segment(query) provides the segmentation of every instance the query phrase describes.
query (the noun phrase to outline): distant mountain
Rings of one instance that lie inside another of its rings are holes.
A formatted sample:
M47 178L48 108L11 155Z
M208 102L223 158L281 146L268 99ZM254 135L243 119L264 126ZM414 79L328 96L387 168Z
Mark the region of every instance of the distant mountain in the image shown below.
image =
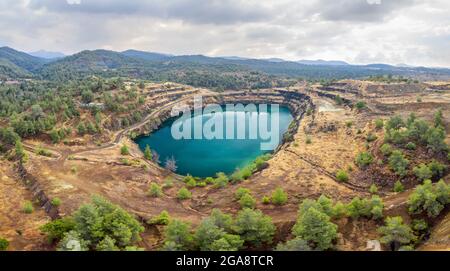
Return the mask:
M342 61L330 61L322 60L318 59L320 60L300 60L295 62L306 65L327 65L334 66L349 65L351 65L346 62Z
M37 70L43 66L44 64L48 62L48 60L29 55L29 54L15 50L9 47L0 47L0 59L4 59L29 72L33 72Z
M268 58L266 59L262 59L260 60L264 60L266 61L278 63L287 61L280 58Z
M25 77L32 75L39 78L63 80L80 78L86 76L95 75L108 77L117 76L140 78L159 81L172 81L207 87L220 85L225 89L238 86L245 86L250 79L253 86L270 86L270 82L283 78L328 79L361 78L388 74L407 77L414 77L426 79L450 79L450 69L438 69L419 67L399 67L385 64L351 65L341 61L309 60L302 60L298 62L281 60L277 58L265 59L250 59L238 57L210 57L202 55L184 55L178 56L134 50L119 52L104 50L83 51L73 55L51 60L37 57L6 47L0 47L0 76Z
M223 57L219 57L221 58L229 60L246 60L250 58L247 58L235 56L221 56Z
M150 52L140 51L131 49L121 52L121 54L122 54L129 57L137 58L145 60L156 61L162 61L166 60L171 57L173 57L173 55Z
M29 55L41 58L48 59L56 59L65 57L66 55L62 53L58 52L47 51L43 50L38 50L40 51L30 52Z

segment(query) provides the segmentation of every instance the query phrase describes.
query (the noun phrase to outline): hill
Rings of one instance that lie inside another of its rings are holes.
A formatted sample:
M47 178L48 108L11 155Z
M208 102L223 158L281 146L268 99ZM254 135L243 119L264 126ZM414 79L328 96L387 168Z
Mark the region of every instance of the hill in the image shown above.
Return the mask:
M30 72L34 72L40 68L46 63L48 63L48 60L32 56L26 53L15 50L9 47L0 47L0 59L5 59L19 67Z

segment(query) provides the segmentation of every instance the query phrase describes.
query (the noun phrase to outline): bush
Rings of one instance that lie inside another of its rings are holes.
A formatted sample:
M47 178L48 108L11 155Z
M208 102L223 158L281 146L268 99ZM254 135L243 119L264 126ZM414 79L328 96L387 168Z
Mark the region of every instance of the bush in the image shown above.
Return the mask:
M132 244L140 240L140 233L145 230L135 218L120 207L109 202L103 198L96 196L92 197L92 203L83 205L72 215L76 225L75 229L83 240L90 244L93 249L103 240L108 236L114 241L116 247L123 248Z
M262 203L266 205L270 203L270 197L266 196L263 196L262 201Z
M239 188L235 191L235 198L236 200L240 200L245 194L250 194L250 190L246 188L241 187Z
M363 217L370 217L371 215L371 209L370 202L366 199L361 199L358 197L356 197L352 199L352 201L347 205L347 209L349 216L350 216L354 219L357 219L362 216Z
M444 129L440 127L436 128L434 127L430 127L427 132L426 136L428 147L432 149L433 151L438 152L448 149L448 147L446 143L445 142L446 134Z
M391 155L391 154L393 150L391 145L386 143L384 144L380 147L380 149L381 153L385 156L387 156Z
M57 197L56 197L51 200L51 204L56 207L60 206L61 204L61 200Z
M183 187L178 191L177 196L177 197L179 200L183 200L190 199L192 196L191 192L187 189L187 188Z
M392 129L397 130L403 127L405 127L405 123L402 117L398 115L392 117L386 122L386 126L385 126L387 131Z
M356 109L359 110L365 109L367 107L365 102L363 101L358 101L355 105Z
M150 187L147 193L149 197L160 197L162 195L162 191L161 187L157 184L155 183L151 183Z
M8 248L9 244L9 241L5 239L0 237L0 251L4 251Z
M231 234L224 229L219 226L215 224L215 220L208 217L202 221L196 230L195 236L195 240L198 247L201 251L235 251L239 250L242 246L244 241L237 235Z
M428 164L428 166L432 173L432 177L438 179L443 177L444 175L445 169L446 171L447 166L438 162L434 160Z
M396 150L394 151L393 151L389 158L389 165L392 170L400 176L404 177L407 173L407 168L409 164L409 162L404 156L401 151Z
M378 128L378 130L383 128L384 124L384 123L383 119L376 119L375 122L375 126L377 130Z
M336 175L336 179L341 182L347 182L349 179L348 175L346 171L342 169L341 169L337 171Z
M23 204L22 209L22 210L24 213L31 214L34 210L33 204L29 201L27 201Z
M351 128L353 124L353 122L351 121L346 121L345 124L347 128Z
M120 150L121 155L129 155L130 153L129 154L129 149L127 145L124 144L124 146L123 144Z
M414 167L413 170L414 173L418 179L422 181L427 179L431 179L433 175L433 173L429 168L429 167L424 164L420 164L418 167Z
M369 192L372 194L376 194L378 191L378 187L374 184L372 184L369 189Z
M222 188L228 185L229 180L227 176L222 172L220 172L216 174L216 177L214 181L214 187L217 188Z
M379 241L384 244L388 244L392 250L397 250L403 245L407 245L414 241L415 237L410 227L404 224L402 219L399 215L398 217L388 217L385 221L385 226L379 227L378 231L382 236Z
M306 211L300 213L296 223L293 228L292 232L296 237L304 240L311 244L315 249L322 250L330 249L333 245L333 241L337 238L337 226L330 221L330 217L326 214L318 210L314 207L306 208Z
M256 201L249 193L245 193L240 199L239 201L241 208L249 208L253 209L256 205Z
M234 225L235 232L240 235L243 240L248 243L254 246L258 247L265 243L271 243L274 234L276 229L272 222L272 220L269 216L263 215L261 211L246 208L240 211L237 215Z
M53 243L53 242L61 240L64 236L65 233L75 229L76 224L72 217L66 217L65 218L57 219L47 223L40 227L41 232L45 233L47 236L49 243Z
M404 187L402 183L400 181L396 181L394 185L393 191L397 193L402 192L404 191Z
M378 137L375 135L371 133L369 133L366 138L367 143L368 142L372 142L375 141Z
M210 177L209 177L205 178L206 185L207 184L213 184L214 182L214 178Z
M362 152L357 155L355 162L358 166L358 167L363 168L369 165L373 162L373 157L370 153L366 152Z
M311 144L312 142L311 137L307 136L306 139L305 143L307 144Z
M343 218L348 216L348 214L347 207L342 202L338 202L334 205L333 210L333 218L337 218L338 219Z
M443 180L439 181L434 187L430 180L425 180L423 185L418 185L414 191L408 199L408 209L410 213L415 214L419 214L425 211L429 217L437 217L444 208L449 202L450 188Z
M147 224L152 225L168 225L171 219L169 214L167 211L163 210L159 215L152 218L147 221Z
M405 147L407 148L405 149L411 150L415 150L416 148L416 144L412 142L408 142Z
M271 202L276 205L283 205L287 202L288 198L287 194L286 194L282 188L278 188L272 193L271 198Z
M193 246L194 237L191 233L190 224L174 219L169 222L169 223L166 227L164 233L164 240L165 246L170 245L174 245L175 250L190 250Z
M147 160L152 161L153 157L152 153L150 149L149 145L146 145L144 153L144 156Z

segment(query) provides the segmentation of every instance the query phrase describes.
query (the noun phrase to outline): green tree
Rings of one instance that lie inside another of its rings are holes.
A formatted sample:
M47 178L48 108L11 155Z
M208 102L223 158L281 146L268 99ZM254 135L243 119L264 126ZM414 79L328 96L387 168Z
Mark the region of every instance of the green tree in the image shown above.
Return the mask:
M407 168L410 162L406 159L401 151L396 150L394 151L393 151L389 158L389 164L390 168L400 176L404 177L407 173Z
M276 205L285 205L288 200L288 196L284 191L283 189L279 187L272 193L271 198L271 202Z
M433 175L433 173L430 168L426 165L425 164L421 164L418 166L413 168L413 171L417 178L422 181L427 179L431 179Z
M152 159L152 153L150 149L149 145L146 145L144 153L144 157L148 160L151 161Z
M224 229L219 227L215 224L213 219L205 218L196 230L195 237L196 243L201 251L211 251L215 250L226 251L235 251L239 250L242 246L244 241L238 236L227 233Z
M235 191L235 198L236 200L240 200L245 194L250 194L250 190L246 188L241 187L239 188Z
M128 155L130 154L128 146L125 144L123 145L122 146L120 150L121 155Z
M239 203L242 209L243 208L251 208L251 209L255 208L256 204L256 200L253 198L251 194L247 193L240 198Z
M445 182L441 181L438 184L440 185L433 186L431 180L425 180L422 185L418 185L408 199L409 212L413 214L419 214L425 211L429 217L434 217L438 216L448 202L450 188L448 186Z
M193 248L194 238L191 232L191 229L189 224L176 219L172 219L166 227L164 233L164 237L165 245L169 244L173 242L175 245L176 250L189 250Z
M337 171L336 175L336 179L341 182L347 182L349 178L347 172L345 170L341 169Z
M400 181L396 181L394 185L393 191L399 193L399 192L403 192L404 191L404 187L402 183Z
M185 187L183 187L178 191L177 196L177 197L179 200L183 200L190 199L192 196L191 192Z
M96 247L96 250L99 251L117 251L120 249L116 246L115 245L115 240L113 239L109 236L105 236L105 238L98 243Z
M391 155L391 154L393 150L392 151L392 146L390 144L384 143L386 144L383 144L380 148L381 153L385 156L387 156Z
M271 243L273 236L275 232L275 227L272 222L272 219L268 216L263 215L261 211L246 208L240 211L237 216L234 225L235 232L240 235L243 240L252 245L258 247L264 243Z
M162 195L162 191L161 187L157 184L155 183L151 183L150 187L147 193L150 197L160 197Z
M313 207L312 208L308 208L305 212L300 214L296 223L293 228L293 233L295 236L304 240L311 244L313 247L319 250L326 250L333 247L333 242L337 237L337 226L331 222L329 216Z
M91 203L82 205L73 215L73 218L76 224L75 229L80 235L82 239L90 243L91 246L95 248L97 244L107 236L111 238L115 241L115 245L121 248L131 245L140 240L140 234L144 229L134 217L118 206L111 203L105 199L98 196L94 196Z
M357 155L355 162L360 168L363 168L369 165L373 162L373 157L370 153L366 152L362 152Z
M403 245L407 245L411 243L415 238L414 234L409 226L403 223L403 218L399 217L390 217L386 218L385 222L385 226L379 227L378 231L382 236L380 239L381 243L389 245L392 250L397 250Z
M74 230L65 233L63 238L62 239L58 244L57 250L60 251L88 251L89 249L89 242L85 240L81 237L80 233Z

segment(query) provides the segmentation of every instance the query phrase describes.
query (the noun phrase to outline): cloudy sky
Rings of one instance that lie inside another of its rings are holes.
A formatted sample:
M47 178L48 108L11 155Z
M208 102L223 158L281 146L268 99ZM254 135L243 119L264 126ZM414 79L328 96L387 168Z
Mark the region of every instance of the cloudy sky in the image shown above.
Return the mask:
M0 0L0 46L7 46L26 51L34 51L42 49L70 54L81 50L102 48L119 51L131 48L142 50L176 54L203 54L213 56L237 56L261 58L275 57L292 60L308 59L344 60L351 63L360 64L380 62L394 64L404 63L415 65L450 67L450 1L445 0L275 0L114 0Z

